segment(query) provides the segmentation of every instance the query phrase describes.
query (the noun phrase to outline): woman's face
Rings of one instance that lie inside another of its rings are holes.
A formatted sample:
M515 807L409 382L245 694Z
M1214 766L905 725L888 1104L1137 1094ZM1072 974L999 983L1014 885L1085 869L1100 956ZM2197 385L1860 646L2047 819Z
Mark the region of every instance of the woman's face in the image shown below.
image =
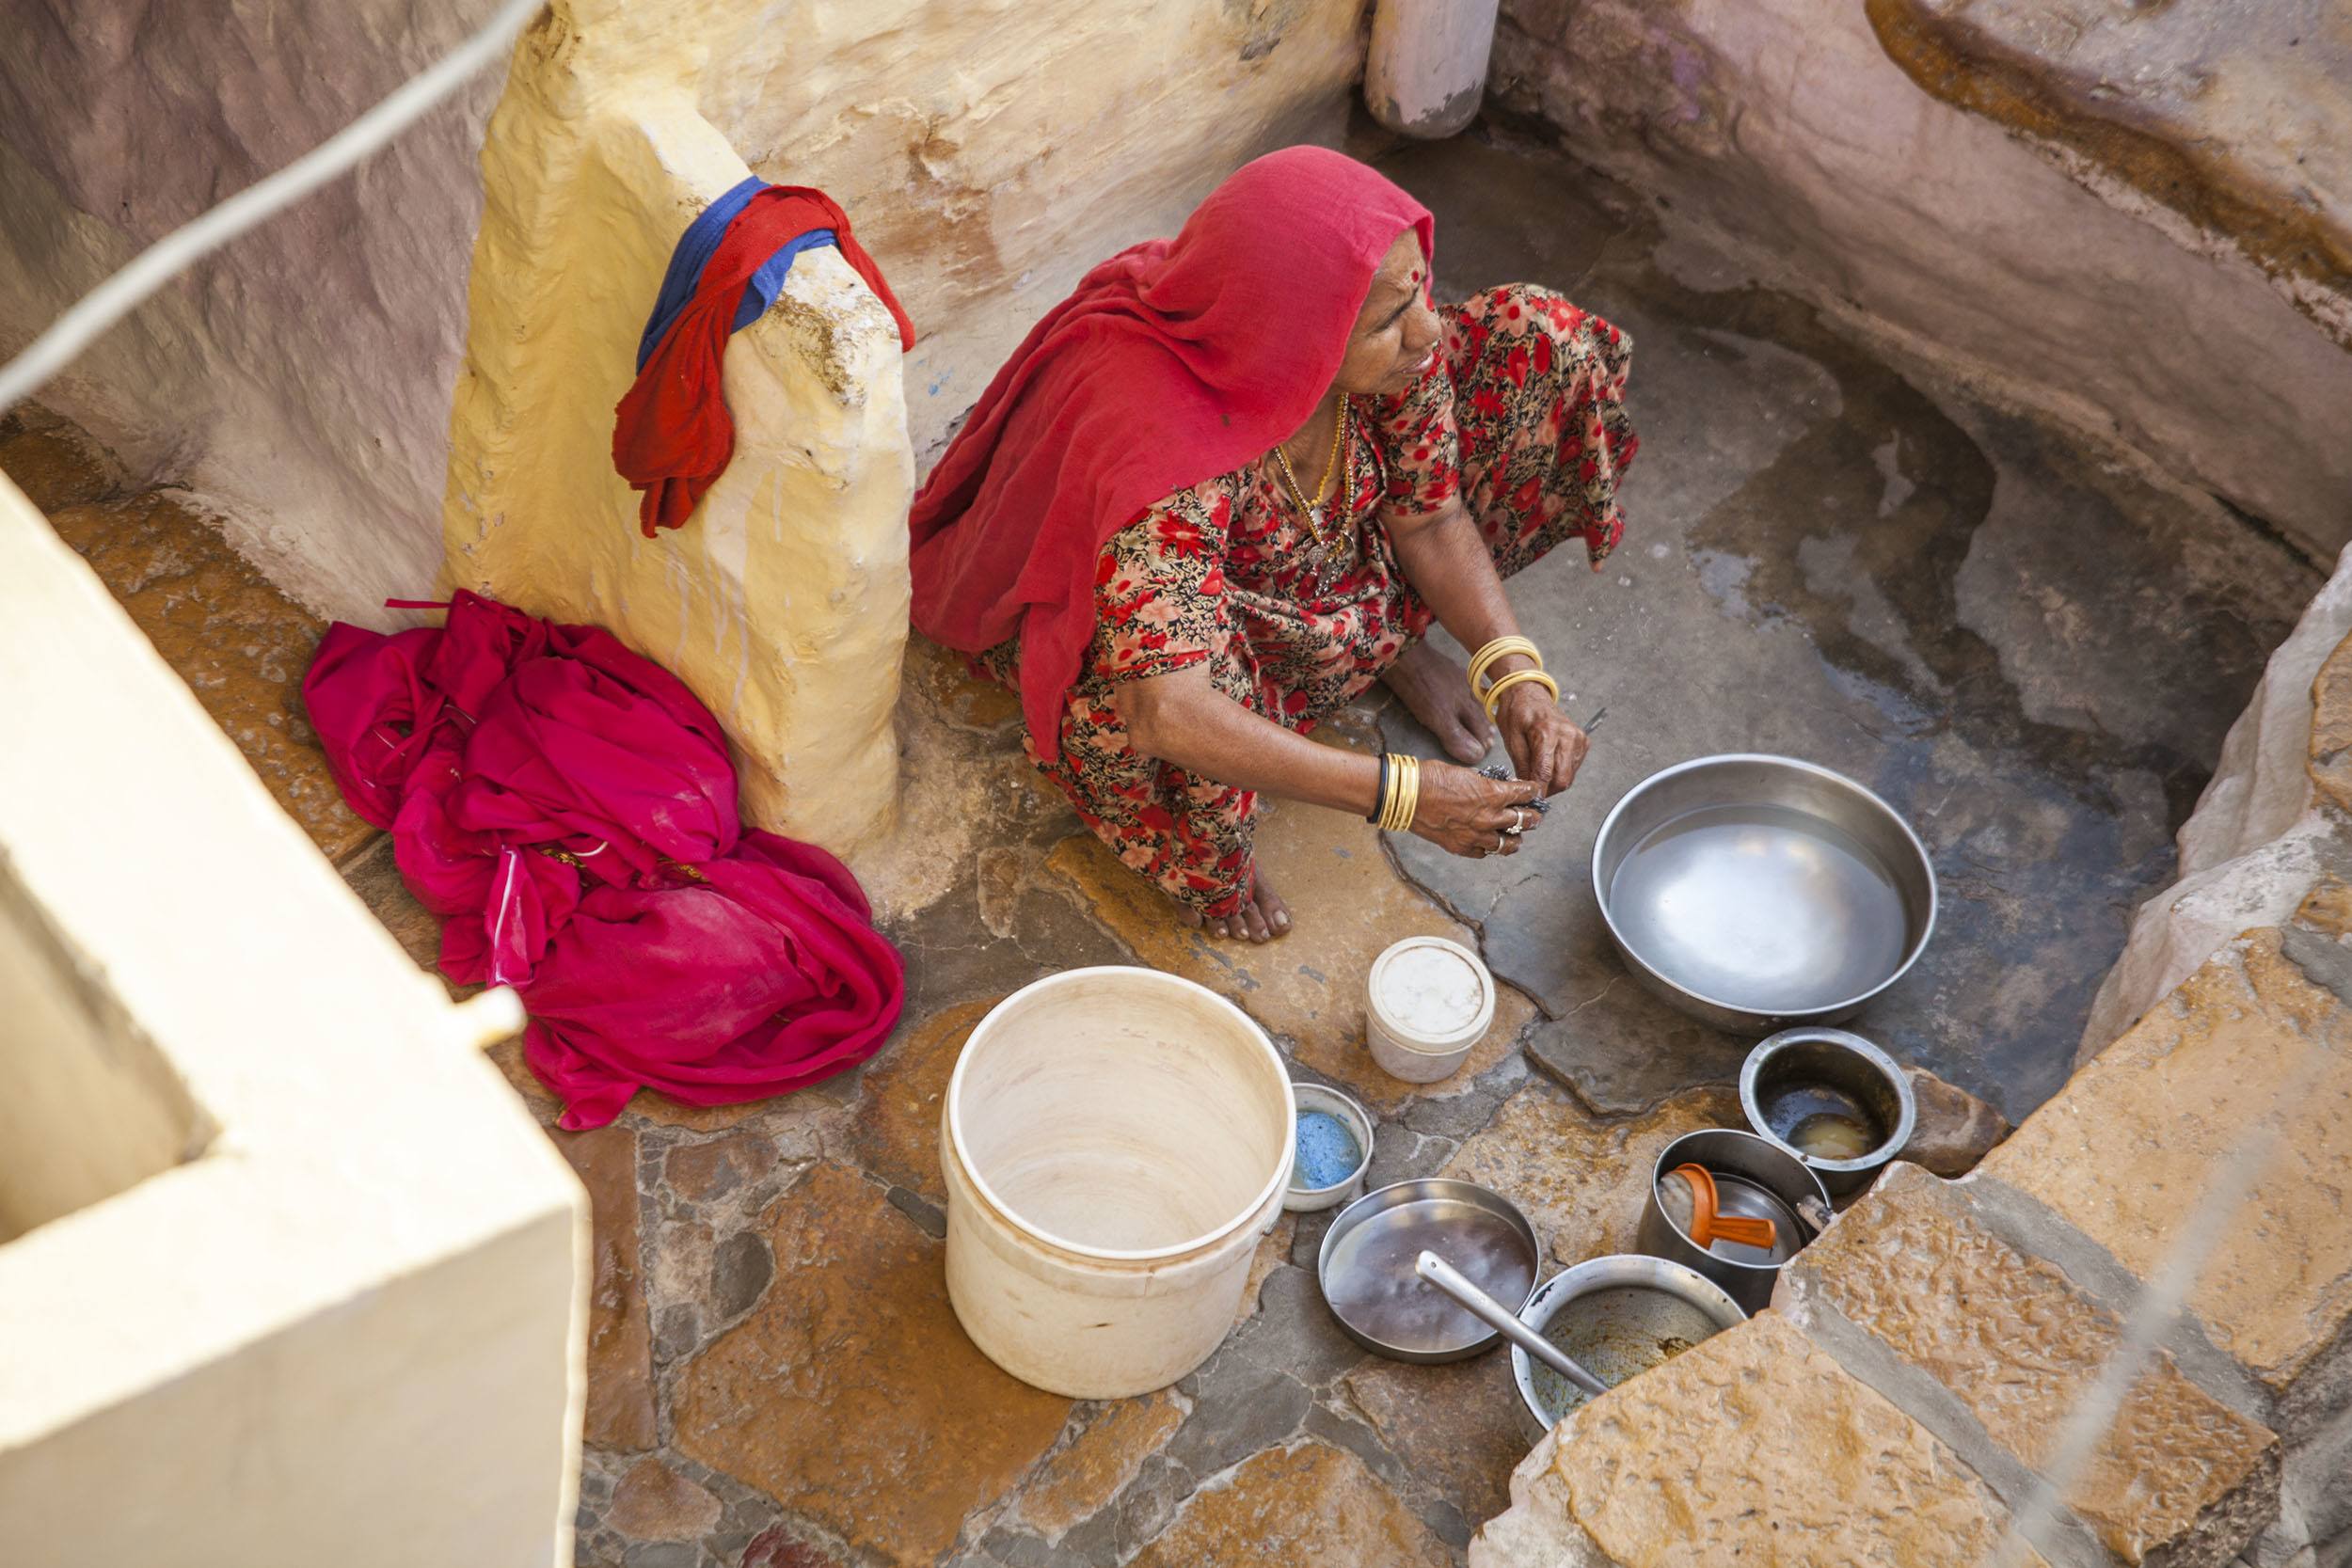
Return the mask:
M1427 302L1427 269L1415 230L1408 228L1398 235L1375 274L1334 383L1343 393L1393 395L1406 391L1419 378L1440 336L1438 320Z

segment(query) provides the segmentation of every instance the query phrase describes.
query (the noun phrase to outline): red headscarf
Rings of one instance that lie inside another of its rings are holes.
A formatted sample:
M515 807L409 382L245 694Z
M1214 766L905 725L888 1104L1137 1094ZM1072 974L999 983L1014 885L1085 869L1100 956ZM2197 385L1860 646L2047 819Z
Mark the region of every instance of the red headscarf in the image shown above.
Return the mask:
M949 648L977 653L1020 632L1023 711L1041 754L1057 751L1059 709L1094 632L1093 580L1102 546L1157 499L1253 460L1299 429L1335 376L1378 264L1403 230L1416 229L1425 259L1434 247L1430 213L1393 183L1359 162L1323 148L1294 147L1261 157L1233 173L1197 208L1176 239L1144 242L1098 265L1029 334L995 376L914 501L911 516L914 624Z

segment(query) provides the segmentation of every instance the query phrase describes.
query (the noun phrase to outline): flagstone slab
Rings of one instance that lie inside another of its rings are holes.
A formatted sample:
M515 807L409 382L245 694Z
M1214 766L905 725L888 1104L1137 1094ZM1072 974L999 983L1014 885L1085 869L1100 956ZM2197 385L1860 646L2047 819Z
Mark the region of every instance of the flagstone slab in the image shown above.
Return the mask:
M640 1248L640 1205L637 1180L638 1137L633 1130L616 1125L583 1132L550 1134L587 1187L592 1212L592 1276L587 1352L587 1400L583 1433L587 1443L629 1450L651 1449L659 1440L652 1386L651 1346L644 1272Z
M1934 1177L1900 1163L1790 1265L1774 1304L1804 1321L1826 1307L1939 1384L2029 1473L2050 1463L2070 1413L2090 1392L2121 1338L2120 1321L2054 1265L2010 1243L1971 1217ZM2278 1513L2280 1452L2276 1435L2196 1386L2160 1349L2136 1382L2064 1499L2117 1558L2131 1564L2160 1561L2171 1568L2223 1564L2234 1559Z
M2272 1424L2288 1439L2340 1401L2352 1353L2352 1212L2346 1212L2343 1172L2352 1166L2352 1008L2335 987L2352 988L2352 953L2303 930L2264 929L2231 942L2090 1065L1987 1158L1978 1172L2030 1195L2102 1246L2142 1281L2160 1269L2219 1167L2251 1135L2265 1161L2249 1196L2201 1267L2187 1302L2212 1339L2284 1402Z
M1423 1366L1374 1357L1363 1362L1342 1380L1346 1396L1413 1474L1415 1481L1454 1506L1470 1522L1492 1517L1508 1506L1508 1477L1530 1448L1507 1353L1500 1351L1462 1362Z
M342 862L377 831L345 806L300 697L300 684L326 627L231 549L218 529L183 497L170 491L151 491L123 499L60 507L49 515L58 534L84 558L245 757L274 797L331 861Z
M664 1171L669 1187L679 1197L694 1204L722 1198L759 1180L779 1163L779 1151L774 1141L752 1130L740 1130L704 1142L674 1146L666 1157Z
M946 1086L964 1044L995 1004L994 999L954 1005L916 1023L864 1070L860 1106L849 1127L849 1150L859 1164L877 1177L916 1192L936 1206L947 1199L940 1165L939 1144Z
M1555 1263L1563 1268L1598 1255L1632 1251L1657 1155L1674 1138L1701 1128L1743 1126L1737 1093L1718 1085L1682 1093L1638 1116L1608 1119L1594 1116L1570 1093L1546 1081L1533 1080L1504 1103L1488 1126L1467 1141L1441 1174L1484 1184L1512 1199L1528 1214Z
M619 1480L605 1516L607 1524L629 1536L647 1541L682 1542L697 1540L718 1526L723 1511L720 1500L705 1488L650 1456L638 1462Z
M1146 1460L1162 1447L1183 1422L1188 1406L1170 1391L1162 1390L1136 1399L1115 1402L1103 1411L1069 1446L1048 1458L1025 1485L1019 1503L1019 1519L1052 1544L1110 1503L1136 1477Z
M1470 1568L1818 1568L1827 1564L1876 1564L1890 1568L1982 1568L2003 1537L2010 1514L1984 1481L1927 1429L1840 1367L1777 1313L1768 1311L1706 1341L1574 1412L1527 1457L1512 1479L1513 1508L1486 1525L1469 1549ZM2016 1560L2025 1568L2045 1560L2028 1548Z
M1450 1568L1453 1559L1443 1544L1354 1454L1312 1440L1293 1448L1265 1449L1226 1475L1207 1481L1183 1505L1173 1523L1132 1561L1135 1568L1295 1568L1313 1564L1393 1568Z
M24 404L0 414L0 468L36 508L46 514L70 506L102 499L119 488L122 477L111 455L76 426L34 404Z
M998 1370L964 1337L946 1298L941 1246L890 1205L881 1188L840 1164L820 1160L771 1206L760 1223L774 1255L774 1278L752 1315L704 1348L678 1378L673 1421L677 1450L769 1495L791 1514L812 1519L879 1560L909 1567L932 1564L955 1544L968 1513L1004 1495L1060 1436L1072 1402L1027 1387Z

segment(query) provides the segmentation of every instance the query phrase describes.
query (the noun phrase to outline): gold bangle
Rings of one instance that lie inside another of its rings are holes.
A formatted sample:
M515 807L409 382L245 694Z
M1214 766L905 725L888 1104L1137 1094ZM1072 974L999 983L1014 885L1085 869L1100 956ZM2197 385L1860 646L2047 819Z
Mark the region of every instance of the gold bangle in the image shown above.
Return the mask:
M1547 673L1539 669L1515 671L1501 677L1488 688L1482 698L1490 721L1495 718L1500 699L1504 692L1516 685L1534 683L1543 685L1549 692L1552 700L1556 705L1560 694L1557 683Z
M1409 821L1418 788L1418 759L1406 754L1392 754L1391 758L1392 787L1389 800L1385 802L1380 826L1384 831L1400 832Z
M1544 663L1540 651L1533 641L1524 636L1515 634L1496 639L1484 645L1471 658L1469 668L1470 684L1474 694L1480 694L1482 678L1492 665L1502 657L1514 655L1523 655L1534 659L1538 670Z

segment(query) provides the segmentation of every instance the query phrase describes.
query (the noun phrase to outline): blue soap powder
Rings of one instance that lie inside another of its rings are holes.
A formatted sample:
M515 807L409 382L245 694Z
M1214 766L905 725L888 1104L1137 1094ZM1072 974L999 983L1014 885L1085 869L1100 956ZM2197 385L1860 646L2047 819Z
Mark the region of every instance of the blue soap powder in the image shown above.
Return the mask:
M1362 1162L1362 1149L1345 1122L1321 1110L1299 1112L1296 1124L1295 1160L1292 1185L1309 1190L1332 1186L1346 1180Z

